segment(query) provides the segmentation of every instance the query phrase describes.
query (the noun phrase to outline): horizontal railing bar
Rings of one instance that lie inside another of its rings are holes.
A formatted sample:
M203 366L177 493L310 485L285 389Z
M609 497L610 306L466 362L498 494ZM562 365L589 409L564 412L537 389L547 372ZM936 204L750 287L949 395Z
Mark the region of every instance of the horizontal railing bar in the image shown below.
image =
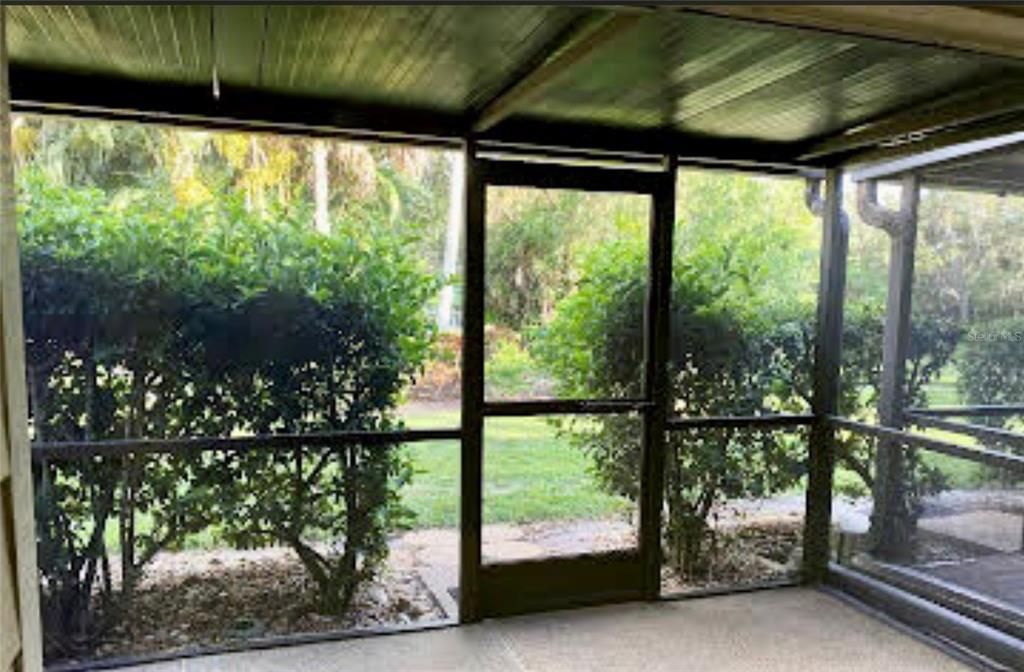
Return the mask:
M567 415L580 414L611 414L637 412L653 407L652 402L637 399L619 400L567 400L546 399L542 400L489 402L483 403L483 415L494 417L522 417L563 414Z
M972 448L941 440L910 433L900 430L874 425L836 416L829 416L830 423L836 428L845 429L878 438L891 440L906 445L1010 470L1016 473L1024 473L1024 457L982 448Z
M954 645L955 649L966 650L991 662L999 669L1021 669L1019 662L1024 659L1024 643L1009 634L973 620L952 610L852 568L830 562L828 567L827 584L903 623Z
M944 607L1019 638L1024 638L1024 621L1020 617L1020 610L994 597L975 592L965 587L939 578L913 568L877 561L867 561L859 560L858 568L872 576L918 596L923 597Z
M992 416L1024 414L1024 404L1006 404L1004 405L945 406L941 407L919 408L909 408L904 411L909 414L952 417L961 416Z
M1018 447L1024 448L1024 434L1010 430L980 425L973 423L947 420L937 417L932 417L915 413L906 413L905 418L911 423L917 426L964 434L978 439L998 441Z
M767 427L792 427L807 426L813 424L815 420L815 416L811 414L773 414L771 415L722 416L692 417L678 417L669 419L666 428L670 431L711 428L734 428L741 429Z
M83 459L95 456L113 456L135 454L189 452L269 450L280 450L301 447L337 447L349 445L381 445L438 440L457 440L461 438L461 429L426 429L422 430L317 432L297 434L276 434L236 437L190 437L163 439L122 439L95 441L78 441L37 443L32 446L33 459Z

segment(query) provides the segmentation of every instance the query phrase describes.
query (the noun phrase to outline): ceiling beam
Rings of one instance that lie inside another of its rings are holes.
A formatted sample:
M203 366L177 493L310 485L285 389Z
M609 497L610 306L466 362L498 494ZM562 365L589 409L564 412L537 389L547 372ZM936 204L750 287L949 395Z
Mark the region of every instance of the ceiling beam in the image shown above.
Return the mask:
M513 118L478 138L483 143L492 141L549 148L582 149L616 153L644 154L654 156L677 155L682 163L701 164L716 164L723 168L733 167L753 171L778 172L800 172L816 165L812 162L801 162L797 158L806 145L801 143L766 141L744 138L723 137L664 128L658 129L619 129L595 124Z
M601 47L630 29L641 20L642 15L634 13L610 14L595 27L580 30L566 44L555 49L551 55L506 88L481 108L472 126L474 132L484 133L513 114L553 84L557 77L592 54Z
M926 173L922 178L922 183L933 188L939 188L966 191L991 193L1002 196L1010 194L1019 195L1024 194L1024 184L1019 180L1000 180L974 177L970 176L958 177L936 176Z
M972 156L1002 151L1024 142L1024 116L1018 116L990 124L986 124L934 134L918 141L889 147L884 147L853 155L847 160L846 165L857 167L850 171L855 180L890 175L909 170L920 170L926 167L958 160L969 160Z
M34 69L12 65L10 71L12 107L15 111L201 128L302 135L342 137L355 140L455 147L460 145L466 129L465 119L459 115L391 106L283 94L220 84L220 97L215 98L207 85L162 83Z
M888 141L900 140L914 135L931 133L1012 113L1024 111L1024 81L1018 79L995 82L979 89L957 93L935 102L914 106L883 118L876 122L866 124L816 143L800 158L811 160L879 145Z
M733 18L821 30L947 48L1024 60L1024 15L996 7L949 5L893 5L871 4L845 5L745 5L722 3L714 5L688 5L684 9Z

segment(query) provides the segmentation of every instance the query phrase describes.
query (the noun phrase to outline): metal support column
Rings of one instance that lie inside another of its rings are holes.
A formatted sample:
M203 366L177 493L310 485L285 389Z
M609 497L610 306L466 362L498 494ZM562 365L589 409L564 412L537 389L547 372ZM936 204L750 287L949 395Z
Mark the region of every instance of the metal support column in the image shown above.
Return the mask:
M808 206L823 219L818 306L813 377L813 412L816 418L810 433L803 557L803 581L815 583L821 582L827 573L830 544L832 481L835 459L834 430L826 420L827 416L835 414L838 406L843 323L843 313L849 233L848 221L842 208L842 172L836 168L826 172L824 194L820 194L820 181L809 181L808 186Z
M484 364L485 220L486 192L477 157L475 143L468 141L465 150L465 289L463 323L461 402L462 443L461 449L460 564L459 606L461 623L480 621L480 586L482 519Z
M661 549L661 519L663 500L666 425L671 397L669 375L671 290L677 167L675 156L670 156L667 160L664 177L652 200L650 231L647 303L645 317L645 398L652 403L645 412L642 451L642 476L639 547L644 575L644 594L647 599L655 599L660 595Z

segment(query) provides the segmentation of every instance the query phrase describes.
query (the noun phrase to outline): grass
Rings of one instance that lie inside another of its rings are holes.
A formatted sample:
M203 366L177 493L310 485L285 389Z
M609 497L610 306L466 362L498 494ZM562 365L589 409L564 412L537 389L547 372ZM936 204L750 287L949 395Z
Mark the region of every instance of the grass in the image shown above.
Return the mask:
M495 418L487 421L484 434L484 523L515 522L519 523L563 519L601 518L624 513L634 506L626 500L603 492L591 474L589 459L564 438L544 418ZM458 521L460 447L456 441L414 443L407 447L416 471L412 483L402 491L402 502L416 514L415 525L419 527L456 526ZM406 415L407 425L416 428L458 427L458 410L415 411Z
M924 389L928 407L949 406L957 406L963 403L958 387L959 373L954 365L947 365L940 373L939 377L928 384Z
M921 451L922 462L928 466L939 469L947 479L950 488L974 488L984 484L986 478L991 476L981 464L967 460L928 451ZM942 370L939 377L928 385L925 390L928 407L951 406L958 406L964 403L958 388L959 373L955 366L949 365ZM977 440L963 434L933 429L924 429L920 433L934 438L971 447L978 447Z

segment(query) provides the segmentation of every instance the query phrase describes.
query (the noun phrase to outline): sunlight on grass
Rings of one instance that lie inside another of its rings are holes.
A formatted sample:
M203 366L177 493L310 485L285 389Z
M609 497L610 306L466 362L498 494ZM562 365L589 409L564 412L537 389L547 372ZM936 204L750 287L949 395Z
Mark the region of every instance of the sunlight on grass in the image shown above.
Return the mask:
M590 473L590 460L563 437L558 436L556 428L545 418L500 418L488 420L484 429L483 512L485 522L522 522L609 517L623 514L635 506L622 498L604 493ZM459 442L427 442L407 447L416 471L411 485L401 490L402 502L416 513L415 527L454 527L459 521ZM421 429L459 426L459 409L409 409L401 414L410 428Z
M528 522L609 517L624 513L634 506L626 500L603 492L590 473L590 460L566 439L558 436L556 428L543 418L502 418L488 421L485 430L484 509L485 522ZM416 527L456 526L458 521L459 475L459 444L455 440L412 444L407 447L415 469L412 483L402 490L402 502L414 512ZM407 426L420 429L458 426L458 409L409 409L403 413Z

